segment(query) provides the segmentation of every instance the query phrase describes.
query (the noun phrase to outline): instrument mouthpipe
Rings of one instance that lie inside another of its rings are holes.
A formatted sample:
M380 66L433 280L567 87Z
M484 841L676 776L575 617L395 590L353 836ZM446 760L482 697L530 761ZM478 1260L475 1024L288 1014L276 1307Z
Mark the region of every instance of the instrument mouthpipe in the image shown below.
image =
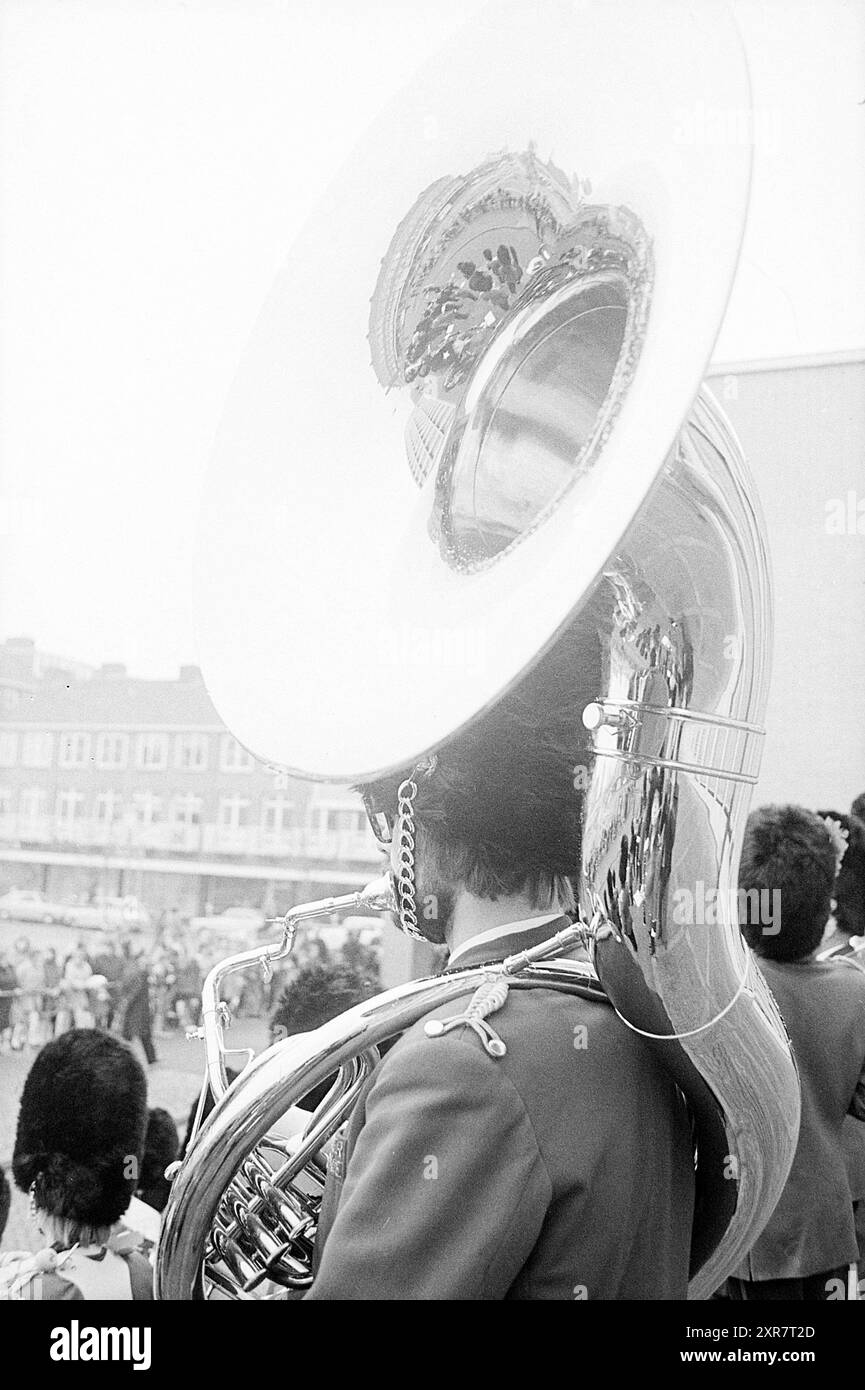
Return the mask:
M223 1097L229 1086L226 1070L223 1031L227 1010L220 998L220 984L229 975L258 964L267 972L275 961L289 956L293 946L296 929L300 922L321 916L361 908L379 911L396 911L396 900L390 873L371 881L359 891L299 905L288 910L282 919L283 931L280 941L228 957L217 964L206 977L202 991L202 1026L208 1081L216 1101Z
M507 975L516 975L531 964L566 953L578 946L585 946L587 938L587 929L584 923L579 922L563 930L539 945L506 958L502 965L502 972Z

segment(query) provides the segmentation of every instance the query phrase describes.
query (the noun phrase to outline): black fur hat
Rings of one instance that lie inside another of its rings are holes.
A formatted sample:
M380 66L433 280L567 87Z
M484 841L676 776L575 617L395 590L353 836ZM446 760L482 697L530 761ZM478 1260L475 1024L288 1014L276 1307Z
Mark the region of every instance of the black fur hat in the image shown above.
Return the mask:
M582 710L602 690L600 643L591 625L592 606L564 631L535 667L480 720L454 736L438 753L434 773L418 777L414 810L419 825L468 850L470 859L481 862L504 891L518 891L529 875L540 870L570 878L579 874L581 855L582 779L592 761L591 741L582 723ZM362 787L369 807L394 814L398 787L410 768Z
M170 1182L165 1176L165 1169L177 1159L179 1148L179 1137L176 1124L169 1112L161 1108L151 1108L148 1115L145 1144L137 1195L146 1203L159 1212L164 1210L170 1194Z
M143 1152L147 1120L146 1082L142 1067L130 1049L114 1037L94 1029L73 1029L46 1045L38 1055L26 1079L20 1106L12 1172L22 1192L34 1187L36 1207L56 1217L95 1229L110 1226L122 1216L134 1192Z

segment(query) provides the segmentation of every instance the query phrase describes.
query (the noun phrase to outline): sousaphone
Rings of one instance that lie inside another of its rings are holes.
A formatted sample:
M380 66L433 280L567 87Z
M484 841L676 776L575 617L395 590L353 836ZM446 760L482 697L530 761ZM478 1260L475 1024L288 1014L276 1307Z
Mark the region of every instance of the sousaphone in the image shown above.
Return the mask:
M591 689L575 668L574 780L584 797L579 922L552 958L506 962L515 985L605 993L627 1026L640 1031L689 1097L698 1135L691 1296L707 1297L736 1265L771 1215L795 1152L799 1089L784 1025L738 934L734 889L744 821L759 765L771 646L771 585L759 505L736 438L702 380L724 312L745 224L750 174L749 144L693 139L698 110L747 111L750 91L737 31L717 4L563 3L491 5L416 70L336 175L267 300L228 401L205 494L199 549L199 652L209 692L230 730L258 759L302 777L355 784L414 765L486 713L575 632L595 652ZM246 1296L308 1286L323 1175L320 1146L344 1119L381 1043L478 981L477 971L400 986L310 1034L270 1047L227 1088L221 1042L223 974L286 951L295 922L333 902L288 913L283 940L213 971L204 994L209 1071L219 1101L174 1182L157 1262L160 1297ZM283 1115L304 1093L335 1072L339 1079L304 1135L287 1142ZM350 901L388 904L386 879ZM578 937L589 944L591 967L568 954Z

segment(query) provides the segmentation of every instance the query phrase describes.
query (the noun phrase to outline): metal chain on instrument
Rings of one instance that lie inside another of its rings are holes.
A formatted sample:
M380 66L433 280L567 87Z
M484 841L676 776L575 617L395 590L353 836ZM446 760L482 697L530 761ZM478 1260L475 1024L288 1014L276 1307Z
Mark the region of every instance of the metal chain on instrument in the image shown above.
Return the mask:
M398 789L397 816L397 871L394 875L400 928L411 938L423 941L428 940L417 926L417 903L416 899L414 802L418 789L414 777L421 774L429 776L436 766L436 758L432 756L416 766L411 776L403 780Z

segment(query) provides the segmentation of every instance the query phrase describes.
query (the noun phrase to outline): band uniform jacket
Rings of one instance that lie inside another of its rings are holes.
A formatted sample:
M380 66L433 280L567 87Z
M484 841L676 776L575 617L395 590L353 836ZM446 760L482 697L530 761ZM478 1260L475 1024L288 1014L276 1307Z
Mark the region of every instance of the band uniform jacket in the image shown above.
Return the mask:
M799 1138L788 1180L769 1222L735 1275L754 1281L807 1277L857 1261L858 1248L853 1205L855 1199L843 1136L845 1115L865 1120L865 973L842 959L779 962L759 957L757 962L770 987L786 1024L799 1070L802 1101Z
M427 1037L423 1023L464 1013L470 996L433 1010L403 1035L370 1076L349 1121L346 1135L331 1155L316 1252L316 1277L307 1298L321 1300L681 1299L686 1295L694 1192L693 1157L688 1114L682 1095L655 1062L642 1039L624 1026L605 1002L540 988L510 991L504 1005L487 1019L507 1048L503 1057L492 1057L468 1025ZM521 929L522 923L459 953L459 967L490 963L537 944L569 924L559 917Z

